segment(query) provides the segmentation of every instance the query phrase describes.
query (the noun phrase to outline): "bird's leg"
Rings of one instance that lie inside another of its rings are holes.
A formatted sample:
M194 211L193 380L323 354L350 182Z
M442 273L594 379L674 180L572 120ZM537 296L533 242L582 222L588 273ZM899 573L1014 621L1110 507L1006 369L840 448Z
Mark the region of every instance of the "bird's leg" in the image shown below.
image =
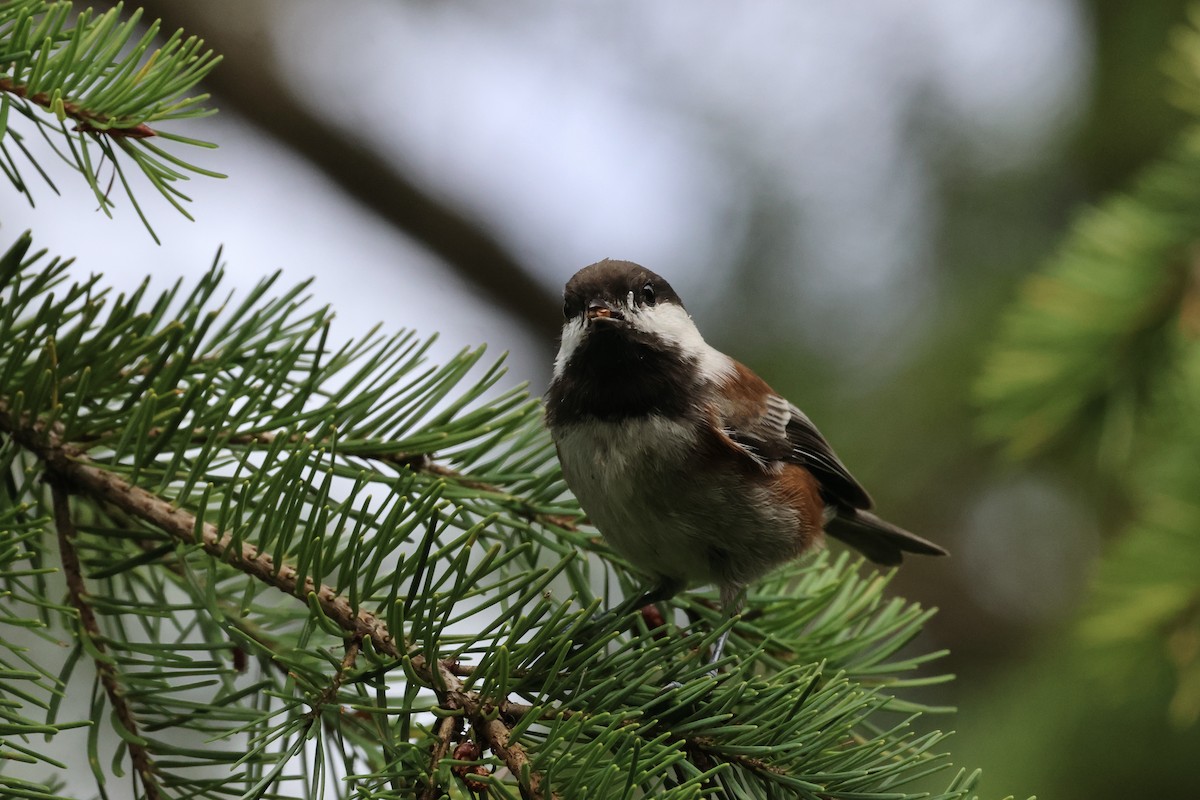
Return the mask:
M660 576L655 582L647 585L637 594L627 598L616 606L597 615L594 621L605 628L615 620L621 619L631 612L649 605L655 604L671 598L685 587L683 582Z
M684 582L660 576L656 582L644 588L641 594L634 599L629 610L638 609L670 599L684 588Z
M608 610L596 613L592 618L589 627L589 632L579 635L580 640L589 640L596 636L602 636L617 627L618 623L633 611L670 598L683 589L685 583L660 577L655 582L647 584L640 592L629 597Z
M741 611L745 603L746 594L744 585L726 585L720 586L720 595L722 611L722 615L727 619L731 618ZM720 636L715 644L708 664L713 667L710 671L710 675L716 677L717 671L714 665L722 658L726 643L733 628L729 626Z

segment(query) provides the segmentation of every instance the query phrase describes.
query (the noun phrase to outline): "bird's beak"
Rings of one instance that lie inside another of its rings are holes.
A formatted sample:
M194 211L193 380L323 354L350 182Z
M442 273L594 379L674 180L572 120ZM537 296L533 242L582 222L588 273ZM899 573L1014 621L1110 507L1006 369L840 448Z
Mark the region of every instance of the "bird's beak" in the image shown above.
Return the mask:
M618 321L624 318L623 312L613 304L608 301L597 299L590 301L586 313L587 319L590 321L600 319Z

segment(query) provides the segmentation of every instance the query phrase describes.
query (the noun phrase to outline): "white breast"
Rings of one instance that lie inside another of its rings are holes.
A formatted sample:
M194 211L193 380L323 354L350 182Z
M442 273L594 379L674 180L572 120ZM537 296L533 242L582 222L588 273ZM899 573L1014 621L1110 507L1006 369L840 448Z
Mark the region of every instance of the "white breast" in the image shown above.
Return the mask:
M759 499L748 495L742 487L724 486L704 474L694 458L697 430L694 424L654 415L613 423L592 419L558 427L554 431L565 478L586 512L609 544L642 571L697 584L728 580L729 556L714 561L714 554L726 553L739 534L775 527L758 513ZM746 548L735 546L734 554Z

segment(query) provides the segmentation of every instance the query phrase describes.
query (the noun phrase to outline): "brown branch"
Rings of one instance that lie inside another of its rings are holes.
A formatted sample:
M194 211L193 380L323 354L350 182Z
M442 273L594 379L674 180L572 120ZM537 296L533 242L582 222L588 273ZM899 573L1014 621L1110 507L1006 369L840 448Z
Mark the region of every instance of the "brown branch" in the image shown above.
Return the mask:
M26 426L17 425L0 399L0 431L8 432L14 440L44 463L50 479L70 486L73 493L83 494L112 505L187 544L198 546L206 553L287 594L302 599L315 597L323 613L356 639L370 638L375 650L397 660L407 659L413 671L432 687L447 708L460 708L487 732L495 750L518 781L523 798L546 798L541 775L530 768L531 762L521 745L509 741L506 726L498 720L486 721L488 708L476 694L464 691L462 682L455 673L456 665L443 659L431 663L419 653L410 655L408 645L393 638L384 621L362 609L353 613L349 601L324 584L317 584L308 576L301 583L294 566L274 563L271 556L246 543L235 549L232 534L222 534L214 525L198 520L193 514L92 464L85 455L62 443L57 433L39 422ZM503 732L493 726L497 721Z
M183 28L201 37L224 58L221 65L206 76L203 84L214 93L214 104L224 110L232 110L308 162L352 198L429 250L495 306L511 315L549 349L560 326L560 296L535 279L533 271L481 223L448 202L397 164L397 159L383 155L367 144L359 133L322 112L311 87L290 80L263 42L270 38L269 27L275 24L273 6L232 0L210 0L204 3L183 3L146 0L139 4L150 14L163 20L163 29ZM389 98L363 98L368 105L392 102Z
M497 485L471 478L452 468L436 461L427 453L407 453L399 451L391 453L381 452L364 454L349 452L348 455L368 461L375 461L416 472L423 472L443 478L470 489L500 495L512 505L515 512L528 521L552 525L567 531L578 531L580 518L559 514L549 514L537 511L525 500L508 492ZM277 441L278 435L268 431L254 433L221 432L217 435L222 444L238 446L263 445L268 446ZM332 442L328 440L313 440L297 432L288 436L289 443L317 446L332 447ZM211 432L203 428L196 428L191 435L191 444L204 446L209 440ZM150 429L147 434L151 438L161 435L164 429L155 427Z
M122 120L88 110L77 102L63 99L62 106L65 115L76 121L75 131L118 137L141 139L152 137L158 134L146 123L130 124L131 120ZM23 99L48 110L52 110L53 98L47 92L28 93L28 87L15 82L10 78L0 78L0 91Z
M79 558L74 546L76 531L71 517L69 496L65 488L56 480L50 480L53 508L53 512L63 570L67 583L70 602L78 614L81 635L89 640L93 649L101 656L106 656L107 648L93 609L88 601L88 594ZM147 800L159 800L161 795L152 760L146 746L140 743L139 727L132 710L126 699L113 663L106 658L94 658L95 669L119 723L130 735L125 739L132 764L144 788Z
M345 647L345 654L330 683L312 703L308 715L308 726L321 716L325 705L329 703L335 698L343 683L346 676L352 668L361 650L361 638L354 637L348 640Z
M490 749L500 757L518 782L524 800L540 800L546 796L542 775L532 768L532 764L524 750L517 744L510 741L510 728L498 718L488 719L481 709L471 715L475 728L482 733ZM550 797L558 797L554 793Z
M431 750L429 767L428 771L430 779L421 795L421 800L436 800L443 795L440 787L434 778L439 764L449 751L453 740L459 732L459 723L462 717L454 716L445 716L440 718L435 728L435 738Z
M700 762L707 761L711 763L717 760L736 764L753 772L770 775L785 776L789 774L787 770L769 763L761 759L741 754L730 754L715 749L716 742L708 737L696 737L686 739L685 747L702 757L693 756L693 762Z

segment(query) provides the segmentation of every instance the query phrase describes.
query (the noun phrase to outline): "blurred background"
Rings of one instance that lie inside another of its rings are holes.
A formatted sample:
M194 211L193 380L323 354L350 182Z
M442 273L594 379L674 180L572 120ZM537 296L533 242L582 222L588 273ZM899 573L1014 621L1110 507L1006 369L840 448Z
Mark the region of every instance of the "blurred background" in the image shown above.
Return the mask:
M204 3L141 2L149 15L202 36L226 58L208 83L220 115L175 129L219 144L218 151L187 156L230 177L190 183L192 223L146 192L139 194L163 243L157 246L125 203L109 221L79 187L34 187L36 209L13 192L0 193L5 239L31 227L37 242L126 291L151 274L157 287L207 270L219 248L237 287L281 269L285 285L314 276L314 298L337 308L340 337L364 334L375 322L442 334L435 356L481 342L509 355L512 379L544 392L556 343L561 285L576 269L606 256L639 261L672 281L710 342L746 362L813 417L889 518L950 547L953 559L907 563L893 585L896 593L942 609L917 645L951 652L940 664L958 679L921 699L959 706L956 716L926 718L924 725L955 729L954 763L983 769L982 794L1055 798L1200 797L1200 730L1167 718L1173 675L1152 653L1132 686L1115 691L1075 633L1094 565L1122 526L1122 491L1067 462L1007 463L977 435L971 389L1019 282L1043 263L1081 208L1124 186L1175 137L1185 120L1170 104L1161 64L1170 34L1187 16L1177 0L949 0L721 3L711 0L493 4L375 0L350 4L212 1Z

